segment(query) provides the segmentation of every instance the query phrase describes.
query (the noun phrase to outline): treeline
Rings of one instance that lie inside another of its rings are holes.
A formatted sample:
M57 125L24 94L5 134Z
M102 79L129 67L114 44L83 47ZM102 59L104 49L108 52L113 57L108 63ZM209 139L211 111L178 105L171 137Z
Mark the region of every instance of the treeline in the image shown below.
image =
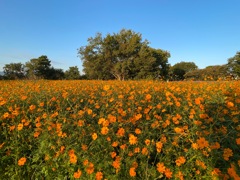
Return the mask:
M233 57L228 59L228 62L224 65L218 65L206 67L205 69L199 69L197 65L193 62L180 62L172 66L168 63L168 59L170 56L170 52L150 47L148 40L142 40L141 33L136 33L131 30L122 29L119 33L108 34L104 37L99 33L94 37L90 37L86 46L80 47L78 54L79 54L83 63L83 69L88 79L117 79L121 80L128 79L158 79L174 81L181 80L217 80L238 79L240 76L240 51Z
M65 72L61 69L56 69L51 66L51 62L45 55L31 60L25 64L19 63L12 63L4 65L4 76L0 77L3 79L88 79L111 80L115 79L122 80L154 79L175 81L180 80L224 80L239 79L240 75L240 52L237 52L236 55L228 59L226 64L220 65L209 66L203 69L199 69L197 65L193 62L181 62L177 63L173 66L169 64L168 59L170 56L170 52L160 49L156 49L149 46L149 42L147 40L143 40L141 34L130 30L122 29L119 33L107 34L104 38L101 33L97 33L95 37L88 38L88 44L79 48L78 53L83 63L83 70L84 74L81 76L77 66L71 67Z
M4 73L4 74L5 75L1 76L1 79L9 80L24 79L33 79L31 80L42 79L57 80L66 79L81 79L85 76L81 76L79 70L77 66L69 67L69 69L64 72L62 69L57 69L52 66L51 67L51 62L48 58L48 57L44 55L37 58L32 59L24 64L20 63L13 63L7 64L3 67Z

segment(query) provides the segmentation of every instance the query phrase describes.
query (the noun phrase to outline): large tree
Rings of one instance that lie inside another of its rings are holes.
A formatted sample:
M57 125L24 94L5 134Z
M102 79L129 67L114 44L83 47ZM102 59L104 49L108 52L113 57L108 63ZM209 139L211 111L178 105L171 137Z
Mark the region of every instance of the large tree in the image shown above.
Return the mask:
M124 29L117 33L112 34L107 34L106 37L102 37L102 34L98 33L94 38L90 37L88 40L88 45L80 47L79 52L78 52L83 62L84 71L87 77L91 79L116 79L120 80L129 79L156 78L160 76L165 76L168 69L168 59L171 55L169 53L160 49L156 49L149 47L149 43L145 40L144 42L142 39L141 34L133 32L134 31Z
M228 59L228 63L227 65L229 69L229 72L234 76L237 78L239 78L240 76L240 51L238 51L235 56Z
M30 61L26 63L27 73L28 78L33 79L49 79L49 74L51 71L51 62L48 58L48 57L44 55L37 58L31 59Z
M7 79L21 79L25 77L24 65L21 63L11 63L9 64L5 64L4 68L3 66L4 72L4 77Z
M192 71L198 69L198 66L193 62L186 62L182 61L182 62L177 63L170 68L170 75L173 80L182 80L184 79L184 75L187 73Z

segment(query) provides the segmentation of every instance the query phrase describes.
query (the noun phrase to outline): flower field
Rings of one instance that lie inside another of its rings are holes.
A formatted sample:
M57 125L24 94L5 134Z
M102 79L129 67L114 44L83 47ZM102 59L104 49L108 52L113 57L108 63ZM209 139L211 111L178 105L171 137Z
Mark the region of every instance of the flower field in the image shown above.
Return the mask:
M181 179L240 179L240 82L175 82L139 81L0 81L0 179L94 179L98 180L105 179L109 180L120 179Z

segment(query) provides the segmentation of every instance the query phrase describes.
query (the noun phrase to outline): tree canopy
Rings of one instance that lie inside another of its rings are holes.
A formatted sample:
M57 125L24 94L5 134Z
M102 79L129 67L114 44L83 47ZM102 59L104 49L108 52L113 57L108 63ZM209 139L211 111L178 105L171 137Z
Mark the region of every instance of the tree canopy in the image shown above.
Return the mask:
M227 65L230 73L237 78L238 77L240 77L240 51L238 51L235 56L228 59L228 61Z
M216 65L212 66L207 66L206 68L202 69L197 69L189 72L184 75L184 76L186 79L203 80L212 80L227 79L229 74L228 73L227 66L225 65Z
M27 72L27 76L32 79L48 79L50 71L51 66L51 62L46 55L44 55L37 58L31 59L30 61L26 63Z
M170 57L170 53L166 51L159 49L155 49L150 47L148 41L143 41L141 34L135 32L131 30L122 29L119 33L108 34L104 38L101 33L97 33L95 37L90 37L88 40L88 45L80 47L78 52L83 62L84 71L86 75L89 79L116 79L120 80L129 79L145 79L147 78L152 79L162 77L166 77L168 73L168 58Z
M77 66L72 66L74 67L69 67L69 68L65 73L65 78L71 80L69 79L74 80L80 79L80 74L79 70Z
M3 67L4 71L4 75L6 79L14 80L15 79L20 79L24 78L25 74L24 65L21 63L12 63L8 64L4 64L6 65Z

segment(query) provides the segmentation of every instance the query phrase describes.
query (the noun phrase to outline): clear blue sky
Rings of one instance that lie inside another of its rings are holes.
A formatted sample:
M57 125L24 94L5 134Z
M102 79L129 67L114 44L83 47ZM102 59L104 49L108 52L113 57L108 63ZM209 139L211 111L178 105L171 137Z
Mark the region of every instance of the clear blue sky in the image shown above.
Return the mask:
M66 70L71 66L78 66L82 71L82 63L77 55L77 49L87 44L87 38L94 37L97 32L101 32L104 36L108 33L118 33L122 28L131 29L142 34L143 39L146 39L151 42L150 47L158 48L169 51L171 55L169 62L172 65L181 61L195 62L200 69L210 65L219 65L227 63L227 59L235 55L237 51L240 51L240 0L118 0L21 0L0 0L0 72L4 65L13 62L20 62L24 63L32 58L36 58L42 55L47 55L55 68L61 68Z

